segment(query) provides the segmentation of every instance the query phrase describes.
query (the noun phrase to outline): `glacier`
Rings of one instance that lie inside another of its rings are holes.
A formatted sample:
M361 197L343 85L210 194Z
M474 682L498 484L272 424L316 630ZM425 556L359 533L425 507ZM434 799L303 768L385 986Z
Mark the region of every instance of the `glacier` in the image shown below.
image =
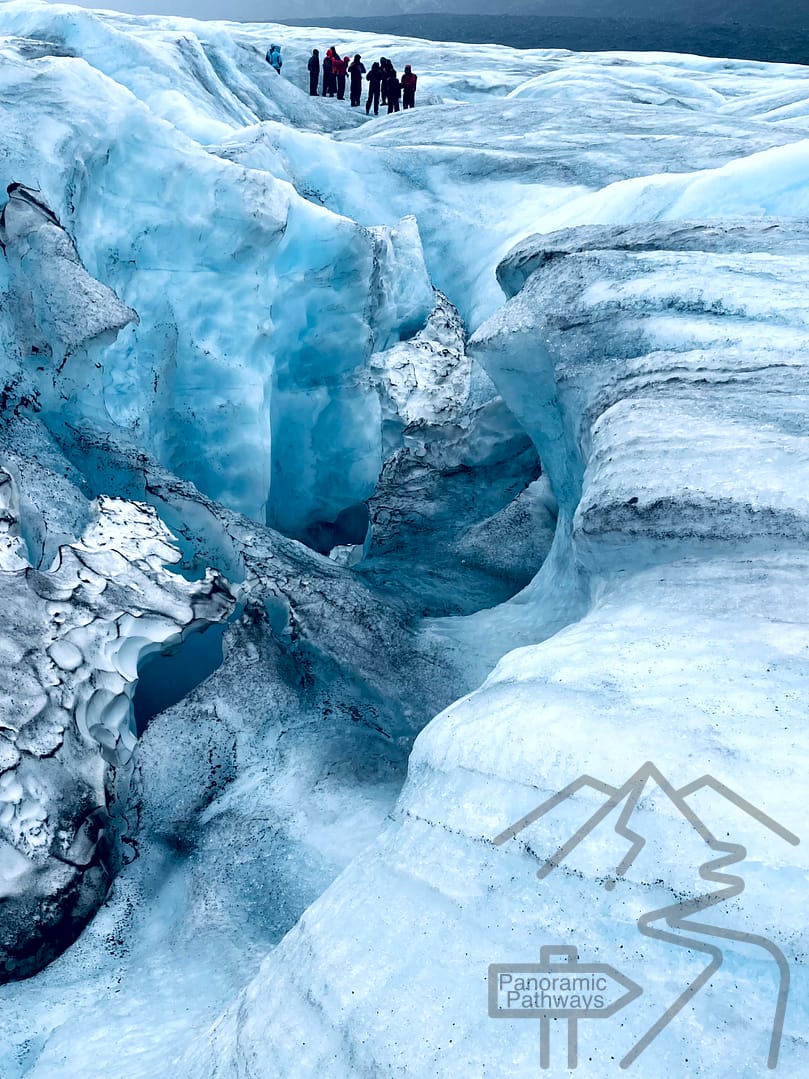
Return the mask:
M114 14L28 0L0 4L0 138L6 194L0 222L0 583L4 596L0 720L0 1074L5 1077L513 1076L568 1073L570 1029L584 1074L788 1075L809 1071L804 778L807 772L809 460L806 293L809 271L809 68L692 56L516 50L287 27ZM490 964L536 964L547 949L613 968L643 990L614 1017L518 1021L490 1015ZM396 56L420 74L416 109L378 119L308 94L307 56L337 39L353 54ZM284 48L283 77L263 61L270 37Z

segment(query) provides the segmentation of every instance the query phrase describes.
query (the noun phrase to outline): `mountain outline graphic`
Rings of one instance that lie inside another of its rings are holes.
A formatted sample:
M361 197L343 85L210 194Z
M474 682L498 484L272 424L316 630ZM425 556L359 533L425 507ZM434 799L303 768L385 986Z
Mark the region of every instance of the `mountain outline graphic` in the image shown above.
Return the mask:
M688 803L687 798L703 788L712 789L791 846L801 843L796 835L713 776L706 774L677 789L651 761L647 761L619 788L586 774L582 775L493 838L495 845L502 846L583 788L593 788L607 798L585 823L541 865L536 876L545 880L614 809L625 802L613 830L630 843L629 850L603 885L610 891L636 861L647 841L630 827L630 819L649 781L654 782L716 856L699 866L699 876L715 889L643 914L636 920L641 935L704 953L710 962L620 1061L621 1067L628 1068L713 976L723 963L722 948L701 938L710 937L754 945L768 953L778 968L778 989L767 1061L770 1070L777 1066L790 983L789 963L780 948L766 937L693 920L694 916L744 892L745 878L726 870L744 859L748 852L742 844L718 839Z

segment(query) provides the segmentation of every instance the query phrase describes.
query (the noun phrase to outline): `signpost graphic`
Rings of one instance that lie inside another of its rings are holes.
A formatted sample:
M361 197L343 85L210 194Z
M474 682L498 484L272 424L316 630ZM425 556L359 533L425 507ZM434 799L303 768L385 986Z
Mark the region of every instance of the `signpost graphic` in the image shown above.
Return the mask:
M544 1069L550 1068L550 1019L567 1019L568 1069L577 1068L578 1020L585 1018L608 1018L642 994L642 988L609 965L601 963L579 964L577 947L568 945L545 945L540 948L540 963L490 964L488 972L489 1017L507 1019L540 1019L540 1066Z

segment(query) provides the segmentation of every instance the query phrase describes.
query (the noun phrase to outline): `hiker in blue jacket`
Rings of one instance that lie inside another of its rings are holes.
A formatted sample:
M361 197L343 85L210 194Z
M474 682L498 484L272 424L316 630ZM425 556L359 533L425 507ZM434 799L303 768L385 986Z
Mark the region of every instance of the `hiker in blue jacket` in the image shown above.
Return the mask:
M283 61L281 55L281 49L279 45L275 44L271 44L265 58L271 65L276 72L280 75Z

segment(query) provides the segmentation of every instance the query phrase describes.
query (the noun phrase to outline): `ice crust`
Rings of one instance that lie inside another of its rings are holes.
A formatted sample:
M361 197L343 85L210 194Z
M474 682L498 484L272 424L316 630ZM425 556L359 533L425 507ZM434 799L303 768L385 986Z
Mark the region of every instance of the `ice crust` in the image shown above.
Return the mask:
M536 961L541 945L574 942L586 959L612 963L645 991L616 1021L580 1025L580 1071L606 1076L701 968L703 955L637 933L639 914L705 891L705 844L673 809L666 791L710 773L800 836L807 757L807 335L809 127L807 68L685 56L530 52L288 28L126 16L13 0L0 5L0 144L8 195L0 238L0 583L5 597L0 745L0 937L5 963L0 991L0 1071L5 1079L310 1076L518 1076L538 1067L539 1025L487 1018L487 965ZM723 945L724 967L633 1065L643 1075L763 1075L777 984L770 952L739 940ZM807 1072L806 855L706 788L689 797L715 829L744 839L746 890L715 918L773 941L793 972L780 1058L784 1075ZM628 846L611 816L563 869L538 882L535 870L599 803L592 791L500 847L495 835L584 772L618 787L647 760L657 765L630 817L647 845L612 893L602 888ZM365 122L364 111L307 96L305 60L333 41L366 58L390 54L420 73L417 109ZM135 740L129 708L145 653L180 648L188 631L230 617L221 667ZM269 35L284 47L284 77L263 61ZM569 1073L554 1035L550 1075Z
M46 573L30 567L19 527L19 495L13 476L4 469L0 476L4 531L0 575L4 612L0 698L0 829L2 849L2 922L0 929L4 979L34 973L69 944L102 902L121 857L121 836L133 830L124 817L131 804L128 789L136 740L129 706L142 656L226 616L233 604L226 586L213 571L192 585L164 568L179 558L169 532L149 507L102 497L91 509L91 519L79 542L60 547L55 562Z

